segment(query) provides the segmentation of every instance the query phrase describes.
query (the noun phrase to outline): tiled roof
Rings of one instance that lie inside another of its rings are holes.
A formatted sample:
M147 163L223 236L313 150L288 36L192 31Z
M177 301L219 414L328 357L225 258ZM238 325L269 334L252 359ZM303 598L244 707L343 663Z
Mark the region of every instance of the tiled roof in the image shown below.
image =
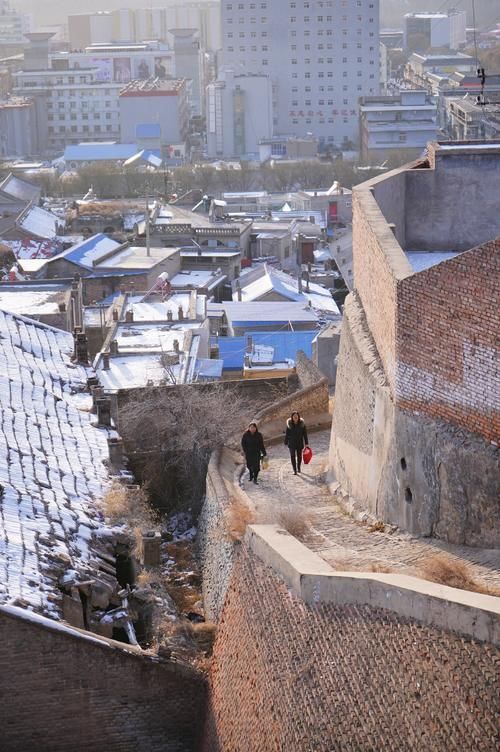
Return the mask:
M107 429L96 429L91 424L87 395L82 394L88 374L84 368L71 363L72 336L67 333L0 311L0 492L0 602L13 600L58 618L60 593L57 587L58 576L68 568L87 571L93 551L93 535L99 535L100 522L94 501L102 495L107 479L107 472L102 460L107 456Z

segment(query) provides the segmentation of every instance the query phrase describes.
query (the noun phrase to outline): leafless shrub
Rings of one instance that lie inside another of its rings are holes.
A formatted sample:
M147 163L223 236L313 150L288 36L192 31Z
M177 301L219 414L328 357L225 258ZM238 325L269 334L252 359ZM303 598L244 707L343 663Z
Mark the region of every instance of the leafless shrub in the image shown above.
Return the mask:
M291 506L284 509L280 510L278 517L279 524L290 534L299 539L303 539L309 531L311 522L309 514L307 510L300 506Z
M368 527L368 532L384 532L385 530L385 526L383 522L381 521L376 521Z
M235 541L241 541L245 534L247 526L255 521L255 514L247 505L234 497L226 513L226 521L227 533L230 540Z
M451 557L443 553L439 553L431 556L420 564L416 574L422 578L436 583L474 592L491 595L500 596L500 588L487 585L475 579L470 567L467 563Z

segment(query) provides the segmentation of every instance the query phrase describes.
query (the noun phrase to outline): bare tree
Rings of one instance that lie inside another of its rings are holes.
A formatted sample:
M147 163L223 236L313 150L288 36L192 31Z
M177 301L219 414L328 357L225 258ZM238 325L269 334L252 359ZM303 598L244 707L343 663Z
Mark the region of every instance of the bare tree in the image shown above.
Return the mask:
M248 408L237 390L218 382L204 385L180 385L170 388L155 388L141 391L140 399L129 402L120 419L120 424L126 427L126 433L122 430L130 457L136 452L140 454L142 467L142 480L147 483L153 499L165 509L186 505L195 506L203 494L208 463L212 452L222 447L233 434L238 435L248 417Z

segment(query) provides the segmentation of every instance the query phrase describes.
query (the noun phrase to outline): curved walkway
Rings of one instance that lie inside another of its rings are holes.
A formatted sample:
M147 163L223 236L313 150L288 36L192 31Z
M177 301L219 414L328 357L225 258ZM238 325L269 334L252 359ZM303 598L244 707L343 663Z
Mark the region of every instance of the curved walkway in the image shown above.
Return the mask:
M310 438L314 456L310 465L302 467L303 471L298 477L293 475L287 448L281 444L268 447L269 469L260 473L258 486L249 482L246 469L242 478L241 485L255 509L257 523L280 523L337 569L343 571L382 568L399 573L418 575L419 566L430 556L444 551L450 558L467 563L471 574L476 580L493 587L500 587L500 551L495 549L480 549L454 545L430 538L416 538L399 531L390 532L370 531L370 526L350 518L330 494L324 480L327 465L330 430L312 434Z

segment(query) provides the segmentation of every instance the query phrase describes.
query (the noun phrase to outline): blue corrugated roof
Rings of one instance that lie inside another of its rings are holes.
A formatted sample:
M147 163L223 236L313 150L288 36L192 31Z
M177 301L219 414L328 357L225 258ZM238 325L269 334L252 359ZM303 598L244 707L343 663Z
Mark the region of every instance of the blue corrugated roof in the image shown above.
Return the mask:
M140 123L136 125L136 138L160 138L161 134L160 123Z
M64 152L64 160L67 162L75 161L114 160L124 160L129 158L138 152L138 148L136 144L104 143L84 143L76 145L67 146Z
M302 349L308 357L312 357L312 343L317 335L318 331L303 331L299 332L250 332L255 345L267 345L275 348L274 361L283 361L287 359L295 360L297 351ZM220 337L216 338L219 349L219 358L224 361L224 370L242 370L247 339L246 335L242 337Z

